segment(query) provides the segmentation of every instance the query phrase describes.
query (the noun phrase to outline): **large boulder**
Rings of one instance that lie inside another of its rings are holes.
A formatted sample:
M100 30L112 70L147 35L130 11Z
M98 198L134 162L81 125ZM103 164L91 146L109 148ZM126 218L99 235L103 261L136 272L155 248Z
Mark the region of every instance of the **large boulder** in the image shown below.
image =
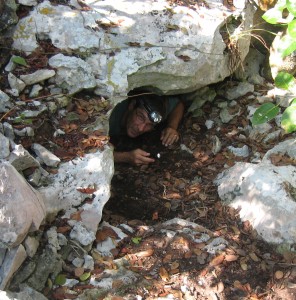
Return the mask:
M296 225L295 221L296 209L295 195L296 185L296 167L292 165L275 165L271 162L276 160L280 157L286 156L292 159L296 159L296 147L295 140L291 139L281 143L271 150L267 152L261 163L256 164L240 162L218 175L216 182L218 189L219 196L226 204L238 209L242 220L249 220L253 226L262 237L265 240L270 243L291 245L295 243L296 239Z
M172 94L189 92L222 80L233 72L238 62L243 61L248 52L249 48L250 35L241 33L251 29L254 11L252 6L247 0L245 5L238 1L236 9L229 9L223 5L222 1L210 0L203 6L194 5L188 6L170 6L167 1L126 1L122 0L90 1L83 1L84 7L80 6L77 1L71 0L71 6L61 5L53 5L48 1L44 1L36 6L27 17L20 20L14 34L14 48L29 54L38 48L38 41L45 39L50 39L53 45L68 55L57 54L50 59L49 64L58 71L53 80L70 93L75 93L85 88L93 88L98 95L124 97L128 91L138 87L149 87L164 94ZM226 44L229 33L233 37L231 46ZM79 80L71 74L78 74ZM239 40L239 36L243 36L243 40Z
M33 231L38 230L45 217L45 208L42 196L27 183L26 181L10 163L5 162L0 164L0 199L1 215L0 238L0 244L1 248L11 248L20 244L24 239L29 231Z
M71 224L73 228L71 233L71 237L84 245L89 245L94 241L97 228L101 220L103 208L110 197L110 189L111 181L114 171L113 152L107 145L104 150L93 153L85 154L84 157L77 158L69 162L62 163L59 167L58 173L47 177L50 182L47 186L39 188L40 193L44 196L48 218L53 217L62 210L65 211L65 217L70 218L71 213L76 211L76 207L80 206L81 215L79 221L72 220ZM87 198L91 199L91 201L82 202Z

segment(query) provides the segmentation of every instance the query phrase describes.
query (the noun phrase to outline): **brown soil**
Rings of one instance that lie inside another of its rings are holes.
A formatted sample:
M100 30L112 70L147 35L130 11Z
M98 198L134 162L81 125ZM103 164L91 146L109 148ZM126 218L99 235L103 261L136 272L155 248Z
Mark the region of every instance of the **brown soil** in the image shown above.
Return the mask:
M137 269L145 278L149 278L150 286L131 287L122 297L140 295L145 299L154 299L171 294L177 299L296 299L295 281L296 275L292 257L287 255L283 257L277 254L274 248L263 241L251 227L249 222L240 222L238 211L222 205L213 182L217 175L225 169L225 165L231 166L237 161L249 161L231 155L225 148L230 145L240 146L231 133L247 120L243 113L230 124L221 126L220 131L206 131L203 126L205 118L197 119L187 115L180 130L182 138L179 144L184 144L192 150L193 154L180 150L180 145L167 149L158 144L158 131L148 135L142 140L142 148L152 152L158 152L162 155L155 163L148 166L136 167L124 165L116 165L116 171L112 183L112 195L104 210L104 220L114 225L121 223L144 225L153 225L176 217L188 220L204 226L218 236L225 238L230 244L214 262L203 253L186 247L186 242L180 244L181 250L156 248L155 243L160 233L156 231L141 239L141 251L152 248L156 249L153 256L153 266L148 265L151 257L136 263L141 266ZM221 152L214 156L210 150L212 144L211 139L214 134L218 135L223 145ZM122 257L122 250L132 253L139 251L139 246L129 242L120 246L119 253ZM247 141L253 151L260 151L263 155L268 147ZM186 295L180 291L185 282L189 290ZM140 226L136 236L142 236ZM169 272L167 277L163 275L165 271ZM206 106L203 110L211 112ZM172 264L178 267L172 270Z

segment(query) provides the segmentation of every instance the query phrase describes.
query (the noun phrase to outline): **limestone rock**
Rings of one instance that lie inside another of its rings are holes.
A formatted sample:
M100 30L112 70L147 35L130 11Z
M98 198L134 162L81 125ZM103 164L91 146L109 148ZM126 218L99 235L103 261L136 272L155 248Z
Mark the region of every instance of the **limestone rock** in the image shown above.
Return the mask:
M41 69L31 74L23 75L20 76L20 79L27 85L33 85L33 84L41 82L54 76L55 75L55 71L53 70L45 69Z
M14 247L21 243L24 239L29 231L36 230L38 229L45 216L45 207L41 195L28 184L25 180L10 163L0 163L0 203L2 219L1 218L0 237L0 242L3 247Z
M249 220L254 228L267 242L279 244L294 244L296 237L296 226L295 222L296 206L295 198L296 180L296 167L291 165L285 166L276 166L271 163L268 158L272 154L277 153L286 154L296 159L296 146L294 140L289 140L281 143L274 149L269 151L259 164L244 163L242 162L237 163L231 168L218 175L216 182L218 189L219 197L228 205L240 210L240 216L242 220Z
M40 167L40 163L21 145L16 145L15 148L10 154L9 158L9 162L14 166L17 171L22 171L28 168L35 167Z
M99 151L95 153L87 154L84 157L78 158L68 162L60 164L58 174L48 176L51 183L46 187L39 188L39 190L44 197L48 215L49 213L54 215L61 210L68 210L81 204L86 197L90 195L79 192L79 188L86 188L93 185L95 187L93 203L89 204L85 203L82 207L84 212L83 217L92 215L91 219L93 223L92 225L88 225L90 221L86 221L86 226L91 232L95 231L101 219L103 207L110 197L110 184L114 172L113 153L111 149L107 147L103 151ZM96 218L92 217L95 212Z
M26 258L27 257L26 252L23 246L21 245L20 245L6 252L5 260L0 269L0 290L4 290L9 282L13 275L18 269L22 264Z
M37 0L18 0L18 3L23 5L30 6L35 6L37 4Z
M250 92L254 92L254 85L247 82L240 82L238 85L228 89L227 90L225 94L226 98L230 100L236 99L240 97L245 95Z
M14 33L14 48L31 54L39 45L36 36L36 28L38 28L38 38L50 39L54 46L72 55L64 56L60 54L50 59L52 67L57 68L57 74L54 78L55 82L72 93L83 88L94 88L96 94L109 96L124 97L128 91L138 87L148 86L157 91L167 94L186 93L222 80L232 73L229 67L230 54L220 32L224 28L233 28L234 35L238 37L240 30L247 31L252 27L254 8L249 2L239 2L234 12L224 7L221 1L209 0L206 6L200 6L198 12L185 6L177 6L168 8L168 2L164 0L158 1L141 1L107 0L105 1L87 1L90 10L81 11L81 6L75 1L71 1L72 7L65 5L53 5L48 1L44 1L35 6L29 15L20 20ZM243 39L237 41L240 57L231 57L243 61L249 50L250 36L244 35ZM234 19L238 20L242 17L241 24L232 24L230 20ZM78 62L79 68L71 62ZM71 76L78 71L79 76ZM58 57L60 62L54 62Z
M23 81L17 78L14 74L10 73L8 75L8 81L10 85L11 89L13 89L17 90L18 94L17 97L21 91L23 91L26 85Z
M13 108L12 107L12 105L10 101L10 97L7 94L0 90L0 113L6 112L10 110L9 109Z
M2 134L0 132L0 159L7 158L9 156L10 152L10 143L9 139Z
M48 300L44 295L27 286L20 286L20 291L18 292L0 291L0 299L3 300L15 300L19 299L24 300Z
M57 68L57 73L55 77L55 82L60 86L68 90L69 94L73 94L83 89L94 88L96 85L96 81L91 66L81 59L76 57L72 57L66 56L62 54L57 54L49 59L49 65L54 68Z
M56 167L60 162L60 159L55 155L48 150L40 144L35 143L32 145L32 149L41 160L42 161L48 166L52 167Z

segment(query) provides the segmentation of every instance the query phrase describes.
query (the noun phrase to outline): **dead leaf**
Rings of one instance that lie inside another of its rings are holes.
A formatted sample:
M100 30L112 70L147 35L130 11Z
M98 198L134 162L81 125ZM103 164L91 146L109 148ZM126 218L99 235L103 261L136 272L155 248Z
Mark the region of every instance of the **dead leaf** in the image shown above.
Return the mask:
M202 254L203 251L200 249L195 249L194 248L193 253L198 256Z
M284 275L283 271L279 270L277 271L276 271L274 275L277 280L278 278L278 280L283 278L284 276Z
M142 45L140 43L136 42L130 42L126 43L126 44L132 47L139 47Z
M246 262L244 261L240 261L240 265L242 270L247 271L248 270L248 266Z
M74 272L75 276L79 278L80 276L84 274L85 269L82 267L78 267L76 268L75 268Z
M249 255L251 259L255 262L259 262L260 261L260 257L259 259L258 256L253 252L252 251Z
M96 236L96 241L97 243L101 242L105 240L109 237L114 239L118 239L118 235L117 234L112 228L107 226L103 226L100 230L97 231Z
M192 257L192 252L190 251L184 253L184 258L187 259L191 257Z
M239 257L238 255L228 254L226 255L225 256L225 261L232 262L232 261L236 261Z
M152 216L152 220L158 220L158 212L156 211L154 212L153 212Z
M77 188L76 190L82 193L87 194L93 194L97 189L92 187L89 187L85 188Z
M71 230L71 226L65 225L67 226L61 226L57 228L57 232L60 233L65 233Z
M118 289L119 288L123 285L123 281L121 280L113 280L112 284L112 288L114 289Z
M83 211L83 209L80 210L76 212L71 214L70 219L72 220L81 221L81 214Z
M181 55L177 56L178 58L184 60L182 61L187 62L191 60L192 59L188 56L184 55Z
M243 285L239 282L241 281L235 280L233 284L233 286L237 289L244 290Z
M167 270L163 267L160 267L159 272L159 274L162 280L165 281L169 281L169 274Z
M217 266L223 262L225 258L225 255L223 254L221 254L217 256L213 259L211 261L209 264L211 266Z
M171 254L167 254L163 259L163 263L166 264L164 263L169 263L172 259L172 255Z
M170 271L170 275L174 275L179 273L180 272L179 268L175 268L177 269L171 269Z
M168 31L179 30L179 26L175 24L167 24L166 27Z
M231 226L231 228L234 232L235 235L240 235L240 230L235 226Z
M153 255L154 254L154 250L153 249L149 249L139 252L133 254L136 255L138 257L149 257Z
M179 263L176 261L174 261L170 266L171 270L179 268Z
M194 247L198 249L203 249L206 245L206 243L202 242L198 243L196 243L195 242Z
M180 199L182 198L180 194L181 193L173 192L168 192L164 195L164 199L170 200L175 199Z

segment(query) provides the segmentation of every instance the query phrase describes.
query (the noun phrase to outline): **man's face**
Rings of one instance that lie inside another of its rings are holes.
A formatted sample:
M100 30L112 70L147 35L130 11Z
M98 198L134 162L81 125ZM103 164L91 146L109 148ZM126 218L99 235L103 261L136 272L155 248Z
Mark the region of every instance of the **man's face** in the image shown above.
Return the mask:
M136 107L136 108L131 109L128 114L127 121L126 120L127 135L132 138L138 137L140 135L146 132L152 131L154 128L154 124L150 121L147 113L145 109L140 107Z

